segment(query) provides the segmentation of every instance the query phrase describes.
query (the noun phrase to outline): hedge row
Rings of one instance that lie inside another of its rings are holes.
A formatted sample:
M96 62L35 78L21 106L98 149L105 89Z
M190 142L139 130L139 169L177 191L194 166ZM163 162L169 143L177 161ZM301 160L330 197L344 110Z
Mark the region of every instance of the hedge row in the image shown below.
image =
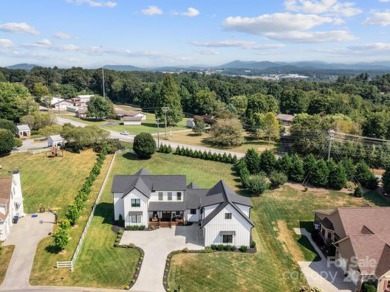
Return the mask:
M178 155L185 156L195 158L220 162L232 164L235 164L238 160L236 155L232 156L229 152L229 154L223 153L222 155L219 153L211 153L211 151L205 151L195 150L178 146L173 154Z
M74 202L70 205L68 207L65 214L66 219L59 223L59 227L54 235L54 245L61 249L64 249L68 242L69 238L68 230L77 223L81 213L90 194L92 186L100 172L108 151L107 147L103 147L99 154L94 166L91 170L83 185L74 199Z

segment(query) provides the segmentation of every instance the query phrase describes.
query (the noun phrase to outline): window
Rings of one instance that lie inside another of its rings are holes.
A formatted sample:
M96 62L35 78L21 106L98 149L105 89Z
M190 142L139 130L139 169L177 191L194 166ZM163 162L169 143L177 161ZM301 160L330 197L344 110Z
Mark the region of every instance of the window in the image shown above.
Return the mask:
M168 192L168 200L170 200L171 202L172 198L172 192Z
M233 243L233 235L223 235L223 243Z
M178 216L182 215L181 214L181 211L176 211L175 215Z
M158 192L158 199L159 201L163 201L163 192Z
M177 200L180 201L182 200L182 193L181 192L177 192Z
M131 223L141 223L141 219L142 215L131 215Z
M140 207L140 199L131 199L131 207Z
M232 213L225 213L225 219L232 219Z
M196 209L190 209L190 213L191 215L195 215L196 213Z

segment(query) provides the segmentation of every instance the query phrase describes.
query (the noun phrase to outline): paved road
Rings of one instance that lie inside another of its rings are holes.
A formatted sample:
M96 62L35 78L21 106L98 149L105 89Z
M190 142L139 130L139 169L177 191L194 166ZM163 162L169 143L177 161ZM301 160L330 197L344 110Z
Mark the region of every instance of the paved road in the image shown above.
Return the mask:
M243 153L241 153L223 150L200 146L190 145L189 144L177 143L160 139L160 144L169 145L174 149L178 146L183 147L194 150L203 151L209 151L212 153L218 153L222 154L224 153L228 154L235 155L239 158L243 157L246 155ZM104 129L110 132L110 137L116 139L127 142L133 142L135 135L121 135L120 132ZM56 116L57 123L61 124L70 123L76 126L85 127L86 125L84 123L67 119L62 117ZM155 139L156 141L157 143L157 139Z
M46 147L48 146L47 141L48 140L40 141L39 141L35 139L22 139L23 143L22 146L17 148L12 151L14 153L22 152L26 152L29 150L27 149L36 148L41 148Z
M16 245L3 283L0 287L0 290L27 289L30 287L29 282L30 275L36 250L39 241L48 236L52 229L54 221L54 215L50 213L39 213L38 217L32 218L30 214L20 219L18 223L13 225L9 236L3 244L4 245Z
M138 280L131 290L156 292L165 291L163 285L163 278L166 259L169 253L176 250L180 250L186 247L192 250L198 249L203 249L203 240L201 232L196 223L191 226L179 226L172 228L162 228L152 231L125 231L121 240L120 244L126 244L133 243L143 249L145 253L144 259Z

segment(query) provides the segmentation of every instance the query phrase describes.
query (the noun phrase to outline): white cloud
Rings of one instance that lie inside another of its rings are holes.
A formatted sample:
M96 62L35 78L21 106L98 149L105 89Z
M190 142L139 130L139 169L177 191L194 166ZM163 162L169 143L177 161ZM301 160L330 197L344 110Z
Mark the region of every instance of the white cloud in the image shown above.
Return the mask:
M15 33L26 33L36 35L40 33L31 26L26 23L19 23L11 22L9 23L5 23L0 25L0 31L10 32Z
M58 32L54 34L54 38L55 37L59 39L70 39L71 37L71 35L63 32Z
M37 45L46 46L50 46L52 44L50 40L48 39L43 39L41 40L36 42Z
M71 52L78 51L81 49L76 45L71 44L67 45L54 47L51 48L54 50L60 51L64 51Z
M370 25L375 25L386 26L390 25L390 11L378 12L375 11L371 13L371 14L363 23L363 24Z
M349 2L340 2L337 0L285 0L285 8L290 11L306 13L323 14L333 15L345 17L350 17L362 13L362 10L356 7L355 3Z
M331 31L317 31L313 32L307 31L292 31L279 34L275 33L269 33L265 35L270 38L275 40L279 40L288 41L296 43L321 43L330 42L349 41L356 40L356 37L349 32L344 30L335 30Z
M184 11L181 15L190 17L194 17L200 14L200 11L194 8L190 7L189 7L185 13Z
M9 48L14 46L14 44L11 40L7 39L0 39L0 47L5 48Z
M141 11L145 15L153 16L155 15L159 15L163 14L163 11L159 8L156 6L147 6L149 7Z
M364 45L352 46L348 47L348 49L358 51L375 51L390 52L390 43L374 43L370 44L366 44Z
M284 45L282 44L262 44L255 42L251 41L235 40L226 40L222 41L202 42L192 42L192 44L196 46L207 47L234 47L239 48L256 50L271 49L276 49L284 47Z
M379 0L379 2L383 3L387 3L390 2L390 0Z
M204 55L219 55L219 52L217 50L211 49L205 49L207 50L203 50L199 51L199 54Z
M108 1L90 0L67 0L68 3L73 3L79 5L86 4L90 6L91 7L102 7L113 8L117 6L117 3L112 1Z

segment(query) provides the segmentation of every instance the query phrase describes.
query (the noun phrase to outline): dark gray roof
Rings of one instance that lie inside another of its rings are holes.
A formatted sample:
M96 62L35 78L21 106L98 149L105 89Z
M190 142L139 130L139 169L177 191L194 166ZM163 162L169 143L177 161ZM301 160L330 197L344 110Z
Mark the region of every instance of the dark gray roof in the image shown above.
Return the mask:
M201 205L203 206L207 206L221 203L226 201L230 203L240 204L251 207L253 206L251 201L249 198L238 195L232 190L230 188L223 180L220 180L214 187L210 189L205 197L201 199Z
M195 184L192 182L187 186L187 189L200 189L200 187L199 187Z
M183 201L179 201L181 202L150 202L149 204L148 211L185 211L186 209L186 203Z
M201 198L205 197L208 191L208 189L190 189L188 187L184 198L186 203L187 209L196 209L200 207L200 204Z
M186 191L186 177L183 175L150 175L148 171L143 168L134 175L118 175L114 176L111 192L114 193L122 193L124 196L134 189L136 189L143 194L149 198L152 191Z

